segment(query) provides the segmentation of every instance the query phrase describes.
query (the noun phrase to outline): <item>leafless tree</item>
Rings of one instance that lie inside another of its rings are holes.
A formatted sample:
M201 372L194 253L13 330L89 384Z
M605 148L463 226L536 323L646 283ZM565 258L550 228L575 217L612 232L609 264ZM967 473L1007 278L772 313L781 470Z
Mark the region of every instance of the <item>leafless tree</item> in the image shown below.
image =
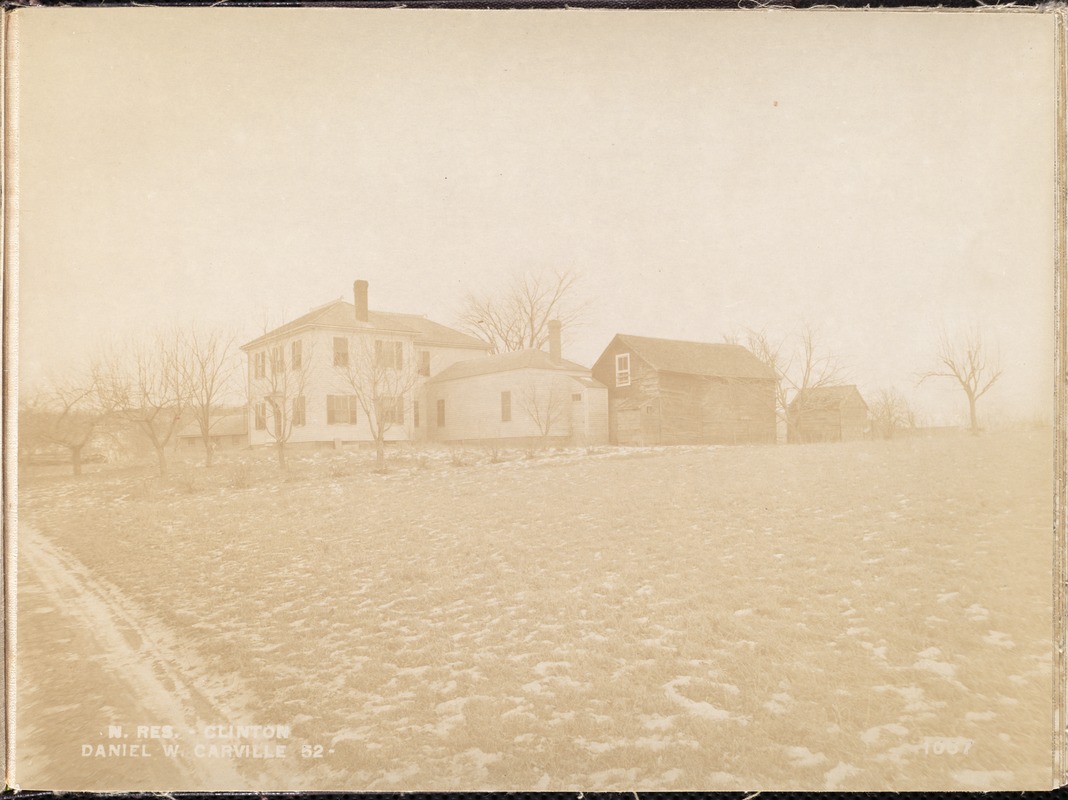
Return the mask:
M471 294L466 297L458 321L461 328L492 345L495 353L499 353L526 349L542 349L549 340L549 320L560 320L562 333L581 324L586 308L577 298L578 276L571 270L516 276L503 291L478 295Z
M52 444L66 449L70 455L73 475L81 475L84 451L92 442L109 410L93 374L96 370L90 370L90 374L82 376L69 375L62 379L53 380L48 387L21 406L19 413L19 439L20 455L27 454L40 443Z
M541 437L571 432L571 418L570 385L566 378L553 376L546 381L539 381L536 377L532 377L522 386L517 398L520 406L531 421L533 421Z
M952 339L944 329L940 335L936 356L937 366L921 374L919 384L930 378L949 378L955 380L963 390L968 400L970 428L972 435L979 435L979 427L976 407L979 399L984 396L1002 375L999 356L995 349L992 353L979 329L974 328Z
M305 397L306 388L310 385L314 361L314 353L302 343L299 358L293 351L291 342L279 342L267 345L263 376L255 380L254 395L249 397L256 426L263 429L275 447L279 468L287 469L287 445L295 428L304 425L306 416Z
M905 396L895 388L891 387L879 391L871 405L872 423L874 432L885 439L892 439L897 431L916 428L916 416L910 404Z
M182 416L189 406L189 393L185 378L181 337L174 333L162 333L101 360L96 367L96 382L109 407L114 408L120 418L132 424L155 451L161 478L168 474L166 449L182 423Z
M792 336L775 337L762 330L747 329L743 334L729 334L724 337L729 343L743 343L762 362L773 370L776 380L774 401L777 418L796 430L802 423L805 399L809 390L838 384L845 380L845 371L838 357L827 350L815 328L805 324Z
M212 467L214 451L211 441L212 428L219 418L213 418L213 411L220 406L222 400L232 388L232 380L239 366L234 351L235 337L232 333L216 330L204 330L193 326L182 334L182 379L186 386L191 411L200 431L205 450L205 466Z
M356 398L360 409L366 418L375 444L377 470L385 470L385 443L387 432L397 425L403 425L410 394L419 379L418 372L403 341L375 340L369 337L360 337L345 364L335 367Z

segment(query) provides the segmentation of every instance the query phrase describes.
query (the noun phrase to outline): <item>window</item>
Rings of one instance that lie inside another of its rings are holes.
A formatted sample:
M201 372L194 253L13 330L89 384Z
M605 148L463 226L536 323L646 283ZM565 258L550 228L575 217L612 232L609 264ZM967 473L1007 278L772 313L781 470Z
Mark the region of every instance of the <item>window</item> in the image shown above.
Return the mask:
M571 398L573 402L582 402L582 392L576 392L572 394Z
M425 350L420 352L420 363L418 373L421 376L427 376L431 375L430 352Z
M255 430L266 430L266 402L260 402L255 404Z
M327 395L327 424L357 424L357 399L355 395Z
M254 354L254 374L255 378L264 378L266 373L266 352L259 352Z
M306 406L304 396L298 396L293 400L292 415L292 426L304 426L306 423Z
M439 399L436 404L437 420L437 427L444 427L445 423L445 399Z
M273 375L284 371L284 363L283 350L282 346L277 346L272 348L271 353L271 371Z
M334 337L333 342L333 365L336 367L347 367L349 364L349 343L347 337Z
M511 422L511 395L510 391L501 391L501 422Z
M302 342L298 340L292 343L291 348L291 368L294 370L299 370L302 366Z
M413 426L417 429L420 425L420 416L419 401L413 401Z
M383 425L403 424L404 420L404 400L403 396L385 396L380 399L377 404L377 408L379 417L379 423Z
M630 353L617 354L615 359L616 373L616 386L621 387L630 385L631 381Z
M403 342L390 342L375 340L375 362L378 367L385 369L402 369L403 365Z

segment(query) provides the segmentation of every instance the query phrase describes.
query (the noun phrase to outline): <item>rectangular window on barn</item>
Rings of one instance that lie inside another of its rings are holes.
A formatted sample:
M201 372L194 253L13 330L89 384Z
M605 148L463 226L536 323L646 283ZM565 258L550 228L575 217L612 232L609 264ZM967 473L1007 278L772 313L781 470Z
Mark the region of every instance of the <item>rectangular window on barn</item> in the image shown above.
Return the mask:
M255 429L260 430L266 430L266 402L260 402L255 404Z
M293 400L292 417L292 426L303 427L306 423L306 406L304 396L299 396Z
M444 427L445 423L445 399L439 399L436 404L437 424L438 427Z
M348 367L349 363L349 343L347 337L334 337L333 342L333 365L336 367Z
M501 391L501 422L511 422L511 395L510 391Z
M271 351L271 369L272 375L277 374L284 371L284 358L282 346L274 346Z
M266 352L258 352L254 354L254 374L255 378L264 378L266 373Z
M630 353L616 354L615 361L615 386L620 387L629 386L631 382L631 374Z
M419 376L430 376L431 365L430 360L431 355L429 351L425 350L420 352L420 362L418 372Z
M291 368L294 370L300 370L302 366L302 342L298 340L292 343L291 348Z
M356 410L357 399L355 395L327 395L327 425L335 425L356 424L357 419Z

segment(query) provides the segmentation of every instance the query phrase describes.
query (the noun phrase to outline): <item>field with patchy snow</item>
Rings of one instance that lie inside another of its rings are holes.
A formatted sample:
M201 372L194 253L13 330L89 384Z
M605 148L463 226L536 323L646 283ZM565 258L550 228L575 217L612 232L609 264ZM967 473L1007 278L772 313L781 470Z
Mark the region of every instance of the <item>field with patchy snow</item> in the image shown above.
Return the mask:
M49 542L132 603L147 622L173 634L191 671L211 674L217 703L256 721L290 722L295 740L323 743L324 759L291 763L289 788L408 789L1044 789L1050 785L1052 446L1047 432L807 446L580 450L496 461L481 453L397 451L388 474L374 473L367 453L329 452L292 456L289 472L279 473L267 454L225 454L214 469L179 464L165 483L144 470L100 471L82 477L23 475L19 515ZM33 646L27 645L21 679L32 680Z

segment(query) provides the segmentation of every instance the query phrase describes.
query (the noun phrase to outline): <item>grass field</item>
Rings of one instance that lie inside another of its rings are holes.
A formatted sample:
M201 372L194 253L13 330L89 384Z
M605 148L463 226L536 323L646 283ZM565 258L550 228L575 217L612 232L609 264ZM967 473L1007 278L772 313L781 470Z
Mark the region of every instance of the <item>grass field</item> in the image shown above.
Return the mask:
M1049 431L830 445L575 451L495 462L480 454L399 452L388 474L374 473L366 453L325 452L292 458L288 473L279 473L266 454L229 454L213 469L180 464L165 484L147 470L98 471L81 478L26 474L20 488L20 517L178 638L191 665L212 675L219 702L259 720L290 722L295 738L324 744L326 758L294 766L292 788L405 789L1044 789L1050 786L1052 444ZM947 753L945 738L970 742L966 752Z

